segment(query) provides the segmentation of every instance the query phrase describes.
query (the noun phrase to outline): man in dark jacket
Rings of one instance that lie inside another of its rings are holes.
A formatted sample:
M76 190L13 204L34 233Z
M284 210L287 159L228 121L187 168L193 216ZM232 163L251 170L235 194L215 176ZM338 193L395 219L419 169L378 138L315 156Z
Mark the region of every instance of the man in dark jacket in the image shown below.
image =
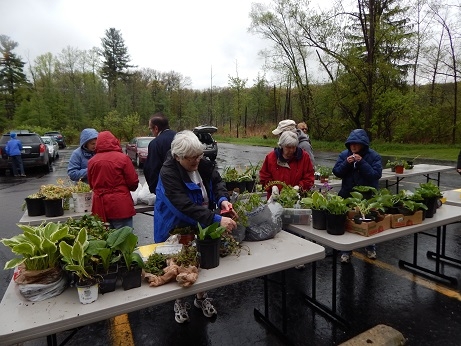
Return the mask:
M350 197L350 193L355 186L369 186L379 189L379 181L382 175L382 160L380 155L375 151L369 148L370 141L366 131L362 129L355 129L350 134L345 143L347 149L340 153L333 170L334 175L342 179L342 184L338 195L344 198ZM376 259L376 248L374 244L366 248L368 257L372 259ZM349 263L351 252L341 252L341 263Z
M152 116L149 122L149 128L155 138L149 143L148 150L148 155L143 169L146 181L148 184L150 192L154 194L158 182L160 170L166 158L167 153L170 149L174 137L176 132L170 129L168 120L163 113L159 112Z

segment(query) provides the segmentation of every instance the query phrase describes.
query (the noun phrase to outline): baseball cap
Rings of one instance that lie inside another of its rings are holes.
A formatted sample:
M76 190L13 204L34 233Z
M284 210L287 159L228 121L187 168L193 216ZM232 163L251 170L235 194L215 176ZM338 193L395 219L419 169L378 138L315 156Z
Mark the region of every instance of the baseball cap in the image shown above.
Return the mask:
M280 121L276 129L275 129L271 132L275 135L278 135L285 131L293 130L296 128L296 124L295 121L288 119Z

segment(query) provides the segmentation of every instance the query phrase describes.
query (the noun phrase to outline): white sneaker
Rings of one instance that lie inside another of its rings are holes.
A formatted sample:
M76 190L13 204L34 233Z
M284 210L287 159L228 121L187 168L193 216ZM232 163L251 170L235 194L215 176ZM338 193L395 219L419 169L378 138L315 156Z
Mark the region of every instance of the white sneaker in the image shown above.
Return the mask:
M189 318L187 310L191 308L188 302L185 303L181 301L183 300L177 299L174 305L175 319L177 323L183 323L189 321Z
M212 317L213 315L217 315L217 311L213 305L211 304L212 298L209 298L206 293L205 293L201 299L198 299L195 295L194 304L197 308L201 308L203 313L206 317Z
M369 251L371 250L367 250L367 257L370 259L376 259L377 257L376 251L373 250Z
M350 255L346 254L342 254L340 260L341 263L346 264L350 263Z

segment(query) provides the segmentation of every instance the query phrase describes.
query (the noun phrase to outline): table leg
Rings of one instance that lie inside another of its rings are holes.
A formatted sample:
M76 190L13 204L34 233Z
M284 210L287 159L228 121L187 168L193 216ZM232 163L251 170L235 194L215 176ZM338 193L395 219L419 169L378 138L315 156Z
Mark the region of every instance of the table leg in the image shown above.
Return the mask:
M417 263L417 249L418 233L415 233L414 236L413 261L413 263L407 262L408 261L399 260L399 267L419 275L427 278L433 280L446 284L454 286L458 285L457 284L457 279L440 273L440 262L436 262L435 270L431 270L420 266ZM440 247L441 231L440 227L437 227L437 235L436 256L438 260L440 257ZM443 228L447 227L444 224Z
M254 315L255 319L263 324L267 328L288 344L292 345L293 343L289 338L287 334L287 317L286 282L285 271L282 271L281 274L282 278L280 283L273 280L269 281L279 284L281 286L282 294L282 331L270 321L269 312L268 284L269 279L268 279L267 275L263 277L264 283L264 315L256 308L254 308Z
M316 298L316 271L317 270L313 269L312 278L312 289L311 296L303 293L304 298L309 306L314 310L318 312L335 323L345 328L349 328L349 323L345 320L336 312L337 305L337 299L336 295L337 289L337 262L338 250L333 249L332 262L332 307L330 308L320 302ZM317 264L315 262L311 265L315 266Z
M446 255L446 227L444 226L442 230L441 248L440 250L435 252L431 251L427 251L426 256L427 254L427 258L434 260L437 262L461 268L461 260L451 257Z

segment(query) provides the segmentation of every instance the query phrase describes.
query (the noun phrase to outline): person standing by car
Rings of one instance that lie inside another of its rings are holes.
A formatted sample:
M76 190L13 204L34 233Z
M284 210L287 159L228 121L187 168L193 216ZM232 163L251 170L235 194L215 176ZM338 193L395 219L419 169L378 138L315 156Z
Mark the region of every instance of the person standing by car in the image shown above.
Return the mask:
M379 181L382 176L382 165L381 156L375 151L369 148L370 143L369 138L365 130L361 129L354 129L349 135L345 143L347 149L341 152L333 168L334 175L342 179L341 188L338 195L344 198L351 197L350 193L355 186L369 186L379 189ZM367 257L371 259L376 259L376 246L373 244L366 247ZM351 251L341 252L341 263L346 264L350 262Z
M139 183L139 179L135 169L129 157L123 154L119 140L109 131L103 131L98 136L95 150L96 154L88 163L88 178L89 184L93 191L92 213L98 215L105 222L109 222L112 229L117 229L126 226L133 228L133 217L136 213L132 197L129 191L135 191Z
M308 153L313 167L315 167L315 161L312 147L310 143L309 137L301 130L296 128L296 122L290 119L286 119L279 122L277 128L272 131L273 134L279 136L286 131L290 131L296 133L298 138L298 147L302 149Z
M160 170L165 160L176 132L169 128L169 122L165 115L160 111L152 116L149 122L149 129L155 138L148 144L148 155L144 164L143 172L151 193L155 193L159 177Z
M13 173L15 177L26 177L25 173L21 154L22 148L22 142L16 138L16 133L11 131L10 135L11 139L7 143L5 149L6 154L11 158L12 163L12 167Z
M231 210L232 217L236 216L229 201L229 195L214 162L203 158L203 145L195 134L187 130L177 133L171 145L171 150L161 169L156 191L157 197L154 210L154 239L155 243L164 242L169 236L169 231L176 227L191 226L195 227L199 222L203 228L214 223L218 222L230 232L237 227L236 222L230 217L222 216L214 211L218 208L222 210ZM193 305L201 309L206 318L218 314L206 292L198 292ZM175 320L179 323L183 323L189 320L187 309L190 304L184 303L182 299L177 299L174 304Z
M77 181L81 180L88 183L87 174L88 160L94 156L95 152L96 145L96 141L98 136L98 132L93 128L86 128L81 132L80 137L80 144L78 148L73 151L69 160L67 172L69 177L72 181L79 182Z

